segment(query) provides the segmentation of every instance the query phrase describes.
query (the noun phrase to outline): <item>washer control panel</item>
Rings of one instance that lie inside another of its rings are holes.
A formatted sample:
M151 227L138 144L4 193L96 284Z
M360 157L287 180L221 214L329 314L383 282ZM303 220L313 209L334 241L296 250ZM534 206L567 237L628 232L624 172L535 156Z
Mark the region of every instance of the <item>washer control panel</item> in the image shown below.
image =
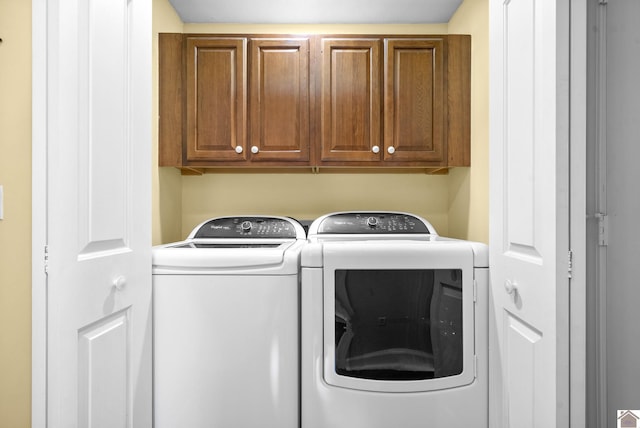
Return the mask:
M299 238L298 231L294 225L296 220L286 218L272 217L222 217L212 219L207 221L198 227L193 236L195 238L256 238L295 239Z
M419 218L410 214L402 213L362 212L357 212L353 213L339 213L327 216L318 227L318 234L430 234L431 232L425 222Z

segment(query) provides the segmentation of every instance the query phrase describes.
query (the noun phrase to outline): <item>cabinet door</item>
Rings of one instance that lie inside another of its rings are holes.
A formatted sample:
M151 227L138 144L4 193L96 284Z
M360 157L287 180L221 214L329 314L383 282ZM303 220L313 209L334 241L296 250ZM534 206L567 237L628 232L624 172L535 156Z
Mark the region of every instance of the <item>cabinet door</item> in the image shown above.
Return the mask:
M246 38L224 38L188 37L186 41L186 79L187 85L186 104L186 153L188 161L246 161L246 112L247 106L246 83Z
M309 41L306 37L299 39L251 39L250 44L250 113L249 118L250 128L249 142L251 161L309 161L309 105Z
M426 38L424 39L386 39L385 44L384 139L384 161L445 161L446 98L444 64L444 42L442 38Z
M321 144L321 161L380 161L381 121L380 39L345 39L323 38L321 42Z

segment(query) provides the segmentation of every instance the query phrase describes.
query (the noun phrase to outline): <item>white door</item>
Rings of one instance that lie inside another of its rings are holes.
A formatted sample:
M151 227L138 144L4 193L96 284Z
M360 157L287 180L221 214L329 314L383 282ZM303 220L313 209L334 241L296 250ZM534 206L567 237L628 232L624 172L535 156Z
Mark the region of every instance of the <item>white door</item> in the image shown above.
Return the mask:
M490 426L496 428L564 428L569 426L569 291L568 259L569 241L569 131L569 1L543 0L490 0L491 87L490 268L493 307L490 323Z
M34 2L34 17L40 17L47 29L35 32L34 64L45 68L34 72L34 79L42 78L45 82L34 82L34 120L47 128L34 137L46 140L46 243L48 251L46 297L41 300L40 289L34 289L34 426L63 427L151 427L151 242L150 237L151 87L151 4L149 0L50 0ZM44 301L46 316L37 308L38 301ZM43 353L37 341L46 340Z

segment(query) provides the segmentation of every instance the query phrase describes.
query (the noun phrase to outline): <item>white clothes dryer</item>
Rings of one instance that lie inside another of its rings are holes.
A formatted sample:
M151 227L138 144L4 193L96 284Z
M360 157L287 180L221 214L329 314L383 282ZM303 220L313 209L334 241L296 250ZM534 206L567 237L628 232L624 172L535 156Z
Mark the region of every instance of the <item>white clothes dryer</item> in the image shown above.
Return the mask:
M299 223L290 218L261 216L237 216L211 219L196 227L185 241L153 248L154 424L155 428L298 428L299 424L299 271L300 250L306 241L305 231Z
M326 215L312 222L308 234L309 243L301 252L301 304L302 354L301 367L302 405L301 410L302 428L388 428L488 428L488 251L484 244L439 237L428 221L411 214L392 212L344 212Z

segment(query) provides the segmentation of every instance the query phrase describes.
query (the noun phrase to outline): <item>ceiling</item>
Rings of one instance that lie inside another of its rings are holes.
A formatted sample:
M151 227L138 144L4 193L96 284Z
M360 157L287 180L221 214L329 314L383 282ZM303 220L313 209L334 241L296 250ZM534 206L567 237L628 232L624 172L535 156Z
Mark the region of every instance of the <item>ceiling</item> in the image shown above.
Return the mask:
M447 23L463 0L268 0L169 0L185 23L241 23L264 24L371 24L394 23Z

